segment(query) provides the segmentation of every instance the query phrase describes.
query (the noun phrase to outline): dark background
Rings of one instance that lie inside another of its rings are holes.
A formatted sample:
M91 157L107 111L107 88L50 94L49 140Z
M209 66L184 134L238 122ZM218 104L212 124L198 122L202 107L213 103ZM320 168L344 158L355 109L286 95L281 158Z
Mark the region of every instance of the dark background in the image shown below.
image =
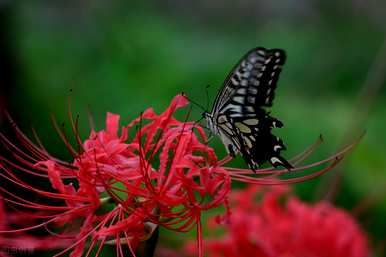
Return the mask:
M286 157L293 156L323 133L325 142L309 160L325 158L345 142L354 140L365 129L367 135L340 166L325 176L297 185L295 190L301 198L310 202L327 198L337 205L354 213L370 237L371 246L378 255L385 242L386 221L386 161L385 157L386 97L384 77L386 73L386 47L384 43L386 28L386 3L382 1L346 0L342 1L320 0L255 1L247 0L229 2L216 0L204 1L175 0L138 2L132 1L1 1L0 6L1 109L5 106L27 134L31 124L35 127L48 149L57 156L66 159L70 158L54 129L50 120L50 113L60 122L67 122L68 97L71 97L73 113L80 115L80 128L83 139L89 135L88 110L92 112L96 127L103 129L106 111L110 111L121 115L123 125L152 105L159 113L167 106L172 97L183 91L206 107L206 85L211 85L208 90L212 102L227 73L245 52L256 46L285 49L288 58L279 82L272 114L284 122L285 127L275 132L283 138L287 146ZM181 236L161 231L161 242L178 245ZM211 141L220 157L226 153L218 139ZM202 111L194 106L191 120L199 119ZM243 167L244 163L239 157L232 165Z

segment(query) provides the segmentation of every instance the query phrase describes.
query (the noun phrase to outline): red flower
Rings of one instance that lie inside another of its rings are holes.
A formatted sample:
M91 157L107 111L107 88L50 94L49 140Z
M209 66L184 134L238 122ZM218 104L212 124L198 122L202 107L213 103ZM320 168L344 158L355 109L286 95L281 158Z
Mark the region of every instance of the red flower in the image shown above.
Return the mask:
M0 234L0 256L3 257L13 256L15 254L27 253L31 253L36 250L45 250L58 248L62 248L69 244L69 240L63 239L54 238L51 235L47 236L38 236L29 234L22 232L19 232L10 234L5 236ZM33 219L25 220L25 215L15 212L10 212L5 210L4 206L2 201L0 201L0 230L4 230L9 229L14 225L27 224L35 221Z
M244 190L232 193L232 214L226 224L226 235L220 239L207 240L207 248L210 257L254 256L259 257L275 257L279 256L292 257L304 256L311 257L364 257L369 256L366 236L351 216L345 211L334 207L326 202L321 202L312 206L302 202L291 194L285 204L283 201L289 190L284 187L273 187L266 192L262 187L251 186ZM256 197L263 194L261 202L256 202Z
M201 213L222 204L227 205L227 197L230 190L231 179L260 184L274 184L298 182L317 176L330 169L339 162L352 145L323 161L294 169L290 173L296 175L299 171L329 163L327 167L307 175L279 180L278 176L285 174L288 170L263 169L256 175L249 170L223 167L231 158L227 157L219 161L214 151L205 143L207 139L202 127L192 122L181 122L172 117L176 110L189 104L184 96L176 96L164 113L158 115L151 109L146 110L143 114L121 129L119 134L119 115L107 113L106 129L98 132L92 130L88 139L82 142L77 132L77 123L70 119L75 139L78 143L77 150L71 146L67 137L62 131L60 135L74 159L69 163L59 160L48 153L36 136L37 145L31 142L16 126L13 121L9 118L21 143L19 148L0 133L0 139L5 147L10 151L11 158L1 157L0 168L2 178L14 185L11 189L7 187L0 187L5 202L21 210L35 210L38 214L25 213L25 219L39 217L41 224L14 230L0 231L6 233L23 231L39 228L54 229L58 237L72 238L73 243L55 256L71 251L72 257L90 254L91 250L95 248L97 257L105 244L115 244L117 248L117 255L121 254L123 245L127 245L133 254L139 242L147 241L157 226L181 232L197 229L199 255L203 257L201 227ZM53 189L41 188L25 180L23 176L32 176L40 180L47 180ZM292 164L297 164L307 156L319 142L292 160ZM18 189L31 192L31 199L18 196ZM134 138L129 138L129 132L136 128Z

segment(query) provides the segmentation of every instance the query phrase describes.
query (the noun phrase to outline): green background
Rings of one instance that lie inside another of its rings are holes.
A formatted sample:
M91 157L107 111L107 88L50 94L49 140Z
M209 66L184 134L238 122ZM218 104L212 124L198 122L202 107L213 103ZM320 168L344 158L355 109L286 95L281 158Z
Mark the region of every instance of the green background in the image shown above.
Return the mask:
M67 122L67 100L71 97L73 113L79 113L82 138L88 137L88 110L91 110L97 128L103 129L106 111L121 114L123 125L150 106L160 113L174 96L181 92L205 106L207 102L205 90L207 84L211 103L228 72L245 52L256 46L285 49L288 58L279 82L272 114L284 122L285 127L274 132L285 140L288 150L283 154L288 157L298 153L323 134L325 141L308 161L321 159L331 154L344 142L351 141L366 129L365 137L345 161L330 173L319 178L296 185L296 192L302 199L312 202L325 198L335 191L331 200L337 205L350 211L363 206L357 217L370 237L371 246L376 255L386 236L386 142L384 134L386 127L386 97L384 77L386 73L386 50L382 50L385 35L386 5L380 1L309 1L183 1L149 1L145 4L128 1L15 1L7 4L6 25L8 45L15 69L11 85L1 85L10 112L25 131L32 123L48 149L62 158L69 158L50 121L50 113L60 122ZM177 245L182 235L161 231L161 244ZM211 142L220 157L226 152L218 139ZM191 120L199 120L202 111L194 106ZM239 158L232 165L245 167L244 162Z

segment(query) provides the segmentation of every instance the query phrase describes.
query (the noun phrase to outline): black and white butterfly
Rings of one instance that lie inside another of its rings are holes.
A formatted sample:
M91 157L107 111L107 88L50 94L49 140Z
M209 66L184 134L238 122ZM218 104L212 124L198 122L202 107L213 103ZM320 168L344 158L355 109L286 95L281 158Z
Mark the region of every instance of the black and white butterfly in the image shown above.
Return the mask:
M280 155L281 151L286 149L282 140L271 133L273 127L281 128L284 125L281 121L271 116L265 108L272 106L276 86L282 66L285 62L286 56L284 51L280 49L266 49L261 47L257 47L249 51L230 72L216 98L211 112L204 112L203 116L206 120L209 128L214 134L218 135L225 146L229 155L234 156L239 152L251 169L255 171L266 161L270 162L274 167L283 166L289 170L292 168L291 164Z

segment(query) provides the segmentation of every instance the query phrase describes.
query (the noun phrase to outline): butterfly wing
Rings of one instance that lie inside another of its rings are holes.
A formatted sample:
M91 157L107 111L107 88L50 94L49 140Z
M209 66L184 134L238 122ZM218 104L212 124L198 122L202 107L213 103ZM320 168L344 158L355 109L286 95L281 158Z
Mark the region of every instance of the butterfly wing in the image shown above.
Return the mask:
M286 58L284 50L278 49L273 49L269 50L259 47L251 50L237 63L228 75L224 82L222 87L215 100L212 113L218 112L233 100L239 104L242 100L236 96L244 96L246 92L248 94L250 102L256 106L271 106L274 97L274 93L279 75ZM234 100L233 97L237 97Z
M280 151L285 149L283 142L271 133L272 127L281 127L283 124L275 118L271 117L263 107L268 107L272 106L275 91L281 68L285 61L285 54L283 50L277 49L268 50L264 48L259 47L248 52L235 67L228 76L224 83L224 85L217 97L212 112L218 126L223 142L229 141L236 150L241 153L245 161L247 162L251 169L255 170L262 165L265 161L269 161L274 167L281 165L289 169L293 167L280 155ZM229 144L225 144L229 149Z
M271 133L272 127L281 127L282 123L278 120L266 114L266 116L261 116L258 123L256 125L255 119L234 118L231 123L235 132L234 134L240 146L239 150L246 163L247 163L252 170L256 170L264 163L268 161L275 167L280 166L280 165L285 167L290 170L293 166L280 155L281 151L286 149L282 140Z

